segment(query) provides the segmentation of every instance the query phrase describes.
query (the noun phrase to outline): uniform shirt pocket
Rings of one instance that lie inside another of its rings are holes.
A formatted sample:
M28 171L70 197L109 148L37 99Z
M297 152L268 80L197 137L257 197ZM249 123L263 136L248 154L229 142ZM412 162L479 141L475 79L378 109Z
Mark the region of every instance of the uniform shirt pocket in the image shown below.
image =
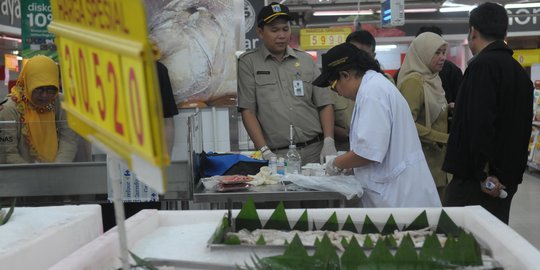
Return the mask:
M256 88L257 102L263 101L261 102L268 101L276 101L280 100L280 93L279 86L275 77L268 74L257 74L255 76Z

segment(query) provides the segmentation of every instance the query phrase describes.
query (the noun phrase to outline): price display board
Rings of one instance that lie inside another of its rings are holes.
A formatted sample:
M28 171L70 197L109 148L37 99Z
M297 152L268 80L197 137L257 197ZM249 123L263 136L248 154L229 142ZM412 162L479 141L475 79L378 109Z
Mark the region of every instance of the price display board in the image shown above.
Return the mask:
M145 10L141 0L113 0L95 1L51 0L53 19L48 28L50 32L55 33L61 69L64 98L62 105L67 113L70 127L85 138L101 147L108 153L125 160L129 167L144 182L162 194L166 189L165 168L170 162L165 146L161 101L154 54L148 38Z
M300 45L303 50L329 49L341 43L345 42L347 36L352 32L351 28L341 27L343 28L308 28L300 30Z
M514 50L513 57L524 67L529 67L534 64L539 63L540 63L540 49L531 49L529 50Z

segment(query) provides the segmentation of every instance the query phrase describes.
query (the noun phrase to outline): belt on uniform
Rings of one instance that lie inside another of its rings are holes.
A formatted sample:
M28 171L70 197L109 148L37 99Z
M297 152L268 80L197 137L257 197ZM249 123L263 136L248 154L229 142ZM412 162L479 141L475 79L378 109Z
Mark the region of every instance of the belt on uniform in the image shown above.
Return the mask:
M312 139L305 142L296 143L296 147L297 149L305 147L309 145L323 140L324 139L324 135L322 134L318 134L317 136ZM289 147L290 146L286 146L284 147L280 147L275 149L275 150L279 150L288 149Z

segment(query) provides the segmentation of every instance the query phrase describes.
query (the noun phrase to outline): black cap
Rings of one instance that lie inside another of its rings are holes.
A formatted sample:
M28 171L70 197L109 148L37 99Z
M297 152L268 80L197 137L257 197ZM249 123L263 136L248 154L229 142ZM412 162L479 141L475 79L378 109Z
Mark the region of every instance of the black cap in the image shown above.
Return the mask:
M311 83L314 85L320 87L327 87L330 85L329 81L337 76L338 72L342 71L354 66L355 61L358 61L359 56L358 55L360 50L352 44L348 43L343 43L333 47L326 53L322 55L322 71L320 75Z
M262 8L257 17L257 23L259 27L261 27L265 24L269 23L278 17L285 17L288 21L292 20L292 16L291 18L288 7L284 5L274 2L272 2L272 3Z

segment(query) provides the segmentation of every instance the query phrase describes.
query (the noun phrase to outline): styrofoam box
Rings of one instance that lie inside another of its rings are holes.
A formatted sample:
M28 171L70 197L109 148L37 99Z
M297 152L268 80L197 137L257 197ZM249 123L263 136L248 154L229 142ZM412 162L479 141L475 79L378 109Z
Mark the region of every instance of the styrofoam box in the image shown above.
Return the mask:
M144 210L129 218L126 222L128 249L143 258L154 258L166 260L178 260L205 263L210 262L229 266L244 265L255 252L260 257L282 254L283 250L274 248L263 248L251 249L238 247L210 249L207 243L225 214L224 210L204 211L168 211ZM494 258L506 269L537 269L540 261L540 252L508 226L479 206L443 208L457 225L473 233L479 242L488 247L493 253ZM120 266L120 255L117 230L114 228L100 237L94 240L55 265L50 269L109 269ZM308 209L309 218L322 225L335 210L339 222L343 222L349 214L355 224L360 224L364 221L365 215L369 215L375 224L384 224L391 213L398 224L411 222L425 209L431 225L437 223L442 208L377 208L341 208L339 209ZM292 224L297 220L305 209L288 209L287 214ZM264 220L270 216L273 210L258 210L259 217ZM232 215L238 214L238 209Z
M13 214L8 222L0 227L0 269L46 269L56 263L84 245L95 239L103 233L101 210L100 205L82 205L77 206L31 207L16 207Z

